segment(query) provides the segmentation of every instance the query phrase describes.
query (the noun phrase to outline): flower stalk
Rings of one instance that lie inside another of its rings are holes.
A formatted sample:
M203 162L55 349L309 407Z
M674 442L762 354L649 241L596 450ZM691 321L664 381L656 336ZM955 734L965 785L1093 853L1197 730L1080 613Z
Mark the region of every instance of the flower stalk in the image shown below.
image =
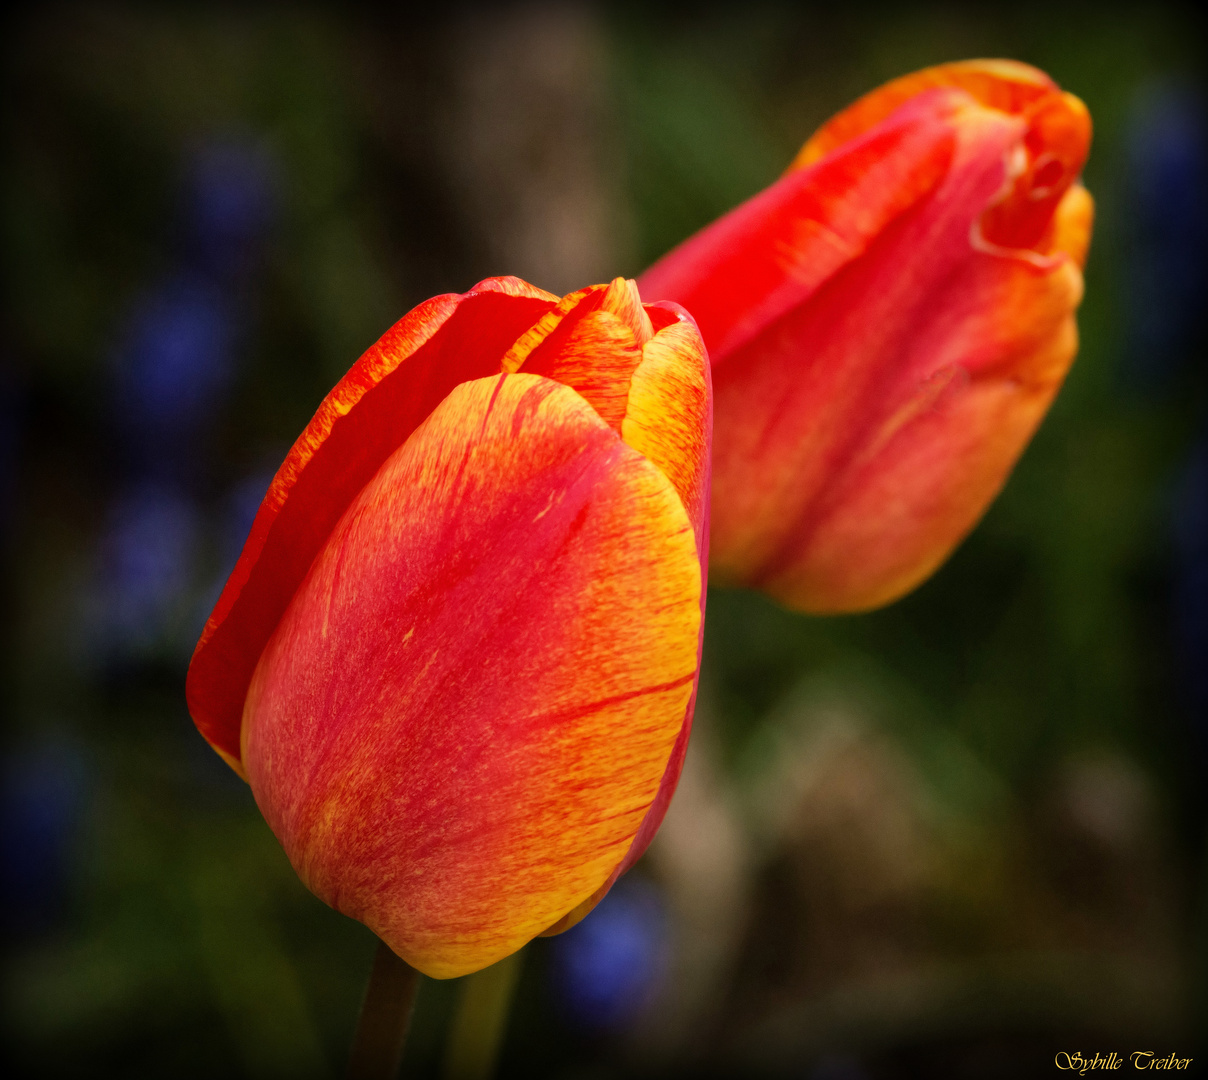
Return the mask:
M348 1080L392 1080L397 1077L418 988L419 973L398 956L383 942L379 940L355 1033L346 1076Z

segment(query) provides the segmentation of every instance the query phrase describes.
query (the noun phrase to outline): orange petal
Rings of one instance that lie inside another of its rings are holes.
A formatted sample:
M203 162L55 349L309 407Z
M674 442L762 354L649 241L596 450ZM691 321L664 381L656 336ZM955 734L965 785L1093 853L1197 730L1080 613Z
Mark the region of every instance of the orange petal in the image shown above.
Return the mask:
M256 661L315 557L349 503L392 453L457 383L498 372L500 358L519 335L556 303L556 298L514 277L487 280L466 294L438 296L414 309L372 346L324 400L277 473L257 515L248 540L206 626L191 662L186 689L190 712L203 736L239 772L239 732L244 700Z
M640 452L665 475L677 492L691 522L700 564L701 640L698 644L698 666L703 635L708 566L709 499L712 426L712 392L708 357L696 325L687 312L672 303L648 307L660 328L643 346L643 360L633 374L622 436L627 444ZM691 731L695 702L695 690L655 799L625 857L608 884L638 861L659 829L679 781ZM583 903L550 932L561 932L585 917L607 891L605 887Z
M1088 191L1080 184L1074 184L1057 206L1049 233L1040 247L1042 254L1065 254L1081 269L1085 264L1090 242L1094 218L1094 202Z
M678 305L666 304L643 308L636 283L618 278L600 296L600 309L590 311L575 324L573 311L566 317L572 328L556 337L550 332L548 344L525 361L525 370L545 374L575 388L626 441L660 469L679 494L692 523L701 565L702 628L707 574L709 464L712 415L708 358L694 322ZM561 933L585 917L604 896L615 879L637 861L657 832L678 782L691 731L694 699L690 705L654 801L624 860L600 889L544 933ZM546 320L551 332L555 325L553 314Z
M595 286L567 296L511 348L501 367L506 372L523 371L551 378L575 389L590 402L603 419L618 432L624 415L631 376L641 360L641 348L655 331L642 305L636 283L618 277L609 286Z
M641 361L632 373L620 432L625 442L644 455L663 472L680 496L697 535L702 561L706 559L709 482L709 452L712 430L711 385L707 353L692 316L676 305L661 305L674 313L676 319L658 331L642 346Z
M365 922L413 966L440 978L492 964L571 912L614 876L656 798L694 689L700 628L701 571L690 523L677 493L658 469L619 438L577 393L546 379L522 373L467 382L452 391L357 495L326 542L259 661L244 713L244 762L258 803L304 881L331 905Z
M540 350L525 363L523 369L526 373L544 376L571 387L581 394L614 431L619 431L625 414L631 376L642 360L641 350L630 327L612 312L600 309L581 314L568 322L565 333L558 335L556 346Z

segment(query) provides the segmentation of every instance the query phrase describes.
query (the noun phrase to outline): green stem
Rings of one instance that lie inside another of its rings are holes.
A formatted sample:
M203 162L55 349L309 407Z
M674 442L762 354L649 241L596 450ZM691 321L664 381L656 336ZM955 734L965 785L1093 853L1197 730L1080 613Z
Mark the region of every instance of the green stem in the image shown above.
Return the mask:
M419 973L399 957L384 943L379 941L353 1042L347 1073L347 1080L394 1080L397 1076L418 987Z
M494 1073L502 1043L511 1002L521 967L521 953L518 952L464 979L460 1000L449 1034L444 1063L445 1080L489 1080Z

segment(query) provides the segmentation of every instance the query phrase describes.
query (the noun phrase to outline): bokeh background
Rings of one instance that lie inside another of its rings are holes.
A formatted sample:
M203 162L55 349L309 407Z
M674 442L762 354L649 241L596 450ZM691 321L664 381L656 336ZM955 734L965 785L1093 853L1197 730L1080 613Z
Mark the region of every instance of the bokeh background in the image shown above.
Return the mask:
M1001 55L1037 63L1090 105L1097 132L1085 178L1101 211L1087 272L1082 353L1053 411L986 520L931 582L887 611L811 620L746 592L711 592L697 733L673 811L650 854L579 929L527 949L499 1065L503 1075L570 1078L779 1075L823 1079L1050 1075L1058 1051L1201 1054L1208 967L1204 773L1208 751L1208 402L1204 315L1208 290L1208 139L1202 21L1177 6L739 6L698 11L562 4L469 8L417 18L402 7L32 5L4 23L2 229L9 302L0 333L0 680L0 887L4 940L2 1034L7 1075L324 1077L341 1073L375 942L304 891L242 785L194 732L182 684L191 649L275 467L328 388L390 324L423 298L509 272L557 292L639 271L669 247L774 179L817 123L867 89L927 63ZM411 1076L441 1076L460 984L424 981L405 1064Z

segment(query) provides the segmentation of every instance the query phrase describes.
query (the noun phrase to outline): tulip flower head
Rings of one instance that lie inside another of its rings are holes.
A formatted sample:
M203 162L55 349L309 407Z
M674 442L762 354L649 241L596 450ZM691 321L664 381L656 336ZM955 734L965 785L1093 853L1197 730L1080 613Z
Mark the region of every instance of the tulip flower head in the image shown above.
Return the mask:
M279 470L192 659L187 688L191 714L206 740L249 782L259 807L303 880L321 899L365 923L413 967L438 978L465 974L498 961L538 934L567 928L589 911L653 838L677 782L691 723L703 621L711 398L707 358L694 321L674 304L642 305L635 284L621 280L558 298L511 277L420 304L370 349L329 394Z
M1060 387L1078 346L1075 320L1092 220L1092 199L1077 181L1088 150L1091 124L1084 105L1034 68L1008 61L972 61L933 68L887 83L833 118L808 141L783 179L670 252L639 280L643 295L682 302L697 319L714 366L715 411L711 549L715 579L764 589L789 607L818 612L861 611L893 601L928 577L970 530L1000 489Z

